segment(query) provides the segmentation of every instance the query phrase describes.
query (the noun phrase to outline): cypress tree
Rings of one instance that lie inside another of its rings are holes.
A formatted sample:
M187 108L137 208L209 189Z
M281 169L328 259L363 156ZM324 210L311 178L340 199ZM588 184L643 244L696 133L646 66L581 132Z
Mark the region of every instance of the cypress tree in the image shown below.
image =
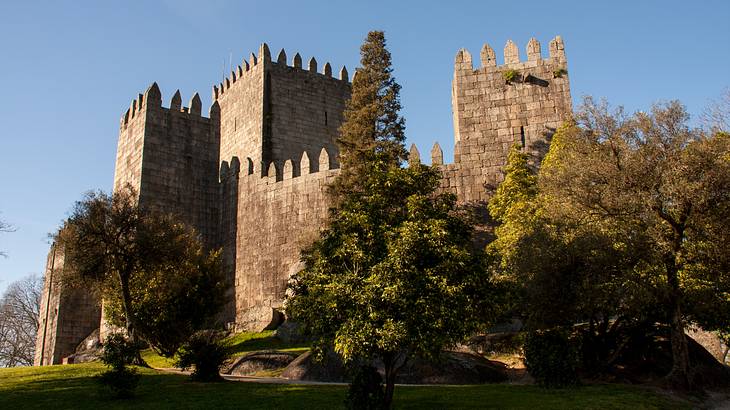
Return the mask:
M361 48L361 67L357 70L352 82L352 93L344 114L344 121L340 129L340 135L337 141L340 152L341 173L329 191L338 201L349 194L357 195L362 192L363 184L376 161L384 161L388 166L399 167L408 156L404 145L405 137L405 121L399 114L401 107L399 94L400 86L392 75L391 58L390 52L386 48L386 41L383 31L370 31Z

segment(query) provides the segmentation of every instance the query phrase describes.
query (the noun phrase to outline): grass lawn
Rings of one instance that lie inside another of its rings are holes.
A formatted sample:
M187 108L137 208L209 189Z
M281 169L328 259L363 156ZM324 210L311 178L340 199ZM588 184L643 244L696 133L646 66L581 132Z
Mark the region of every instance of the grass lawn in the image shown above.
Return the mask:
M97 384L93 377L106 369L101 363L6 369L0 369L0 409L93 409L108 408L177 409L206 408L287 409L341 409L347 387L341 386L279 385L236 382L205 384L190 382L184 375L166 374L150 369L138 369L143 376L135 399L119 401L111 399ZM690 408L686 403L674 401L651 392L630 386L608 385L597 385L561 390L544 390L537 387L499 384L495 385L449 387L396 387L395 409L473 409L496 408L551 409L637 409Z
M300 354L306 352L309 348L308 344L304 343L287 343L282 341L274 336L275 331L271 330L266 330L261 332L243 332L235 334L225 339L230 346L233 357L241 356L250 352L266 350L275 350L295 353ZM142 352L142 357L148 365L158 368L169 368L174 367L174 359L170 359L160 356L150 348Z

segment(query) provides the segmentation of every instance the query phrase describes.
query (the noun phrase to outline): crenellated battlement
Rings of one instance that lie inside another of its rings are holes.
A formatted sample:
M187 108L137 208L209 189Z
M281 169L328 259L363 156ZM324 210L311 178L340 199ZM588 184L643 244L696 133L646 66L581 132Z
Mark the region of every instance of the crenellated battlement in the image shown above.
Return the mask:
M288 159L284 161L271 161L260 169L256 168L256 163L251 157L246 157L243 163L243 169L239 157L233 156L230 161L222 161L220 167L220 179L222 183L232 177L241 178L249 177L254 180L259 180L264 183L275 183L324 172L339 169L331 160L331 155L324 146L320 151L317 162L311 162L308 154L305 150L297 159Z
M250 73L263 66L272 65L282 68L284 67L319 76L337 81L341 81L349 84L348 72L345 66L340 69L338 78L332 77L332 68L330 63L326 62L323 67L321 72L318 71L318 64L315 57L311 57L305 70L302 65L302 57L297 52L292 59L291 65L288 65L287 55L285 49L280 50L275 61L272 60L270 49L266 43L262 43L259 49L257 57L254 53L250 54L248 61L244 59L221 83L213 86L212 95L214 100L220 98L241 79L251 75Z
M191 98L187 106L182 106L182 99L180 90L176 90L170 100L169 107L162 107L162 96L158 84L155 82L148 87L144 94L139 94L138 97L131 102L130 107L120 119L120 129L125 130L130 122L139 116L142 111L151 109L160 110L168 110L172 112L179 112L199 117L202 116L202 100L197 92ZM211 111L216 109L212 106Z
M489 44L485 43L480 52L480 58L481 66L475 70L473 65L472 56L468 50L462 48L457 53L455 59L455 71L470 71L493 72L511 69L526 69L542 65L566 65L566 60L563 39L559 36L557 36L549 42L549 53L547 58L543 58L539 41L533 37L529 41L526 46L526 52L527 60L522 60L517 46L512 40L508 40L503 51L503 64L499 65L496 59L495 51Z

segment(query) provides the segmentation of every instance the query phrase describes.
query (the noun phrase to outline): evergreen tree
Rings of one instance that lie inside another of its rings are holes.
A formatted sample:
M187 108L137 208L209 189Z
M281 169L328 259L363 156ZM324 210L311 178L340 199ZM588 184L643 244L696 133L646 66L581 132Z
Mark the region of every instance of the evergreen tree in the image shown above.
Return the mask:
M351 97L347 104L338 140L341 174L331 187L330 191L336 199L342 199L344 195L362 193L363 189L363 178L367 177L369 164L378 159L392 166L398 166L407 158L407 152L404 146L405 136L405 121L399 114L401 107L399 94L400 86L392 75L391 58L390 52L386 48L386 41L383 31L371 31L361 47L361 68L357 69L353 79Z
M306 267L293 277L291 288L293 296L286 301L289 317L305 325L305 330L316 339L316 352L333 347L349 364L371 364L376 359L383 360L385 376L384 407L391 408L396 375L412 354L434 358L444 347L460 341L475 329L479 321L488 317L475 310L489 305L490 298L484 295L489 283L485 278L482 258L471 247L471 226L462 215L455 211L455 197L450 194L435 194L441 178L439 169L421 165L402 168L401 163L406 155L403 139L404 121L399 115L398 86L391 77L390 58L382 32L371 32L362 48L362 67L353 82L353 99L348 106L347 119L341 130L342 170L332 189L336 202L330 213L328 228L322 231L319 239L301 254Z

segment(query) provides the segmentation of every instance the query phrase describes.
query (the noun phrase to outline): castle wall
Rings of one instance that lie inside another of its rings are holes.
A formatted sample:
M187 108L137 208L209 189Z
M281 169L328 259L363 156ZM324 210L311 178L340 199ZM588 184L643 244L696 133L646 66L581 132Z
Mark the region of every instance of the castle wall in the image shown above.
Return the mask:
M49 253L44 278L44 284L39 316L39 328L36 340L36 347L34 365L49 365L62 363L63 359L73 354L78 344L99 326L101 314L100 303L96 296L82 289L64 289L58 282L58 278L63 268L63 252L53 245Z
M331 168L329 154L323 148L317 160L319 172L307 173L310 167L308 155L304 155L299 167L304 171L298 176L291 160L280 169L271 164L267 173L271 176L260 177L256 170L250 175L244 166L239 174L236 167L231 167L231 176L239 175L238 183L239 198L238 207L237 253L235 282L236 306L236 325L245 329L249 320L247 314L250 309L263 306L281 309L289 277L300 269L299 254L301 248L314 240L325 220L329 204L325 192L325 186L331 182L339 171Z

